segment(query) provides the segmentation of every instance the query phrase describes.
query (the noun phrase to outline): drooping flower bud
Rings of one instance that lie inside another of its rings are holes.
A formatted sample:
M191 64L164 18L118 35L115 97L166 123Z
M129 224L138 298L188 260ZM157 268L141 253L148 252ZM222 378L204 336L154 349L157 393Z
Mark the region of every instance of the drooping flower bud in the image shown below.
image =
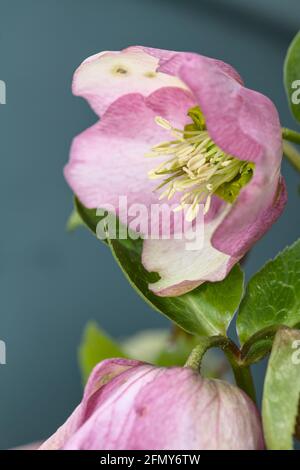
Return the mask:
M255 450L264 448L260 418L253 402L238 388L222 381L203 378L195 371L189 367L159 368L142 362L119 359L112 359L101 362L93 371L85 389L83 400L63 426L41 446L42 450L53 450L57 449L78 450L168 450L244 449Z

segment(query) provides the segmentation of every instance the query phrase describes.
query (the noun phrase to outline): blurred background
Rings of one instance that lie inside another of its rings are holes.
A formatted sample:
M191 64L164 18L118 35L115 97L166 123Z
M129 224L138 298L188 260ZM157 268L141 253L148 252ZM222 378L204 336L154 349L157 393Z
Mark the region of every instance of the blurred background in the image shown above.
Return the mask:
M0 337L7 344L7 365L0 365L0 448L6 448L46 437L62 423L81 398L82 389L77 360L77 350L84 327L88 320L94 319L114 337L124 337L141 329L167 326L168 322L144 303L130 287L106 247L98 242L83 228L71 234L66 232L65 225L72 208L72 195L63 178L62 169L67 160L71 139L78 133L95 122L96 117L83 100L72 96L70 88L73 71L86 57L103 50L118 50L130 45L139 44L168 49L192 51L222 59L236 67L249 87L267 94L277 105L283 125L295 127L288 109L282 83L282 65L287 47L300 25L300 0L188 0L109 0L0 0L0 78L7 84L7 104L0 107L0 133L1 169L0 296L1 300ZM298 237L300 219L298 186L300 182L299 175L284 161L283 172L288 182L289 200L285 213L269 233L255 247L248 258L245 268L248 278L271 257ZM263 364L254 368L260 396Z

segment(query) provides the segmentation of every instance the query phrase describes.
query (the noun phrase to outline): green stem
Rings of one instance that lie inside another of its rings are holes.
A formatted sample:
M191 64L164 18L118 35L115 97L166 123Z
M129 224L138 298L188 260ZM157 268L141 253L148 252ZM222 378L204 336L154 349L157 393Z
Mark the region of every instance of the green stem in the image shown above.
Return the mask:
M222 336L215 336L211 337L205 337L201 338L201 343L194 348L189 356L185 366L190 367L198 372L200 369L202 360L204 355L210 348L217 347L221 348L224 352L225 347L228 355L230 353L230 359L239 352L238 348L231 341L231 340ZM230 350L231 342L233 346Z
M257 404L256 399L256 394L255 387L250 367L248 366L237 365L231 364L237 386L243 390L253 401L253 402Z
M278 330L284 326L282 325L272 325L261 330L253 335L249 340L245 342L241 350L241 357L242 361L246 364L250 362L251 363L257 362L267 355L270 351L272 347L273 340ZM264 347L260 350L256 351L255 349L253 353L253 348L257 348L260 342L264 342ZM256 355L258 357L253 357ZM265 345L268 344L268 347Z
M300 154L293 145L292 146L289 142L283 141L283 152L295 169L300 172Z
M215 336L209 338L203 337L201 343L193 349L185 365L186 367L190 367L199 372L200 370L202 359L207 350L214 347L218 347L223 350L232 368L237 386L244 390L253 401L256 402L256 398L254 384L250 369L251 368L242 364L240 356L240 351L233 341L226 337L220 336Z
M270 353L273 343L274 338L278 331L278 330L287 328L287 326L282 324L277 325L272 325L261 330L256 333L249 338L244 344L241 350L240 355L242 363L245 365L253 364L261 360ZM293 329L300 329L300 323L296 323L298 324L293 325Z
M300 133L299 133L296 131L286 128L282 128L282 138L291 142L298 144L300 144Z

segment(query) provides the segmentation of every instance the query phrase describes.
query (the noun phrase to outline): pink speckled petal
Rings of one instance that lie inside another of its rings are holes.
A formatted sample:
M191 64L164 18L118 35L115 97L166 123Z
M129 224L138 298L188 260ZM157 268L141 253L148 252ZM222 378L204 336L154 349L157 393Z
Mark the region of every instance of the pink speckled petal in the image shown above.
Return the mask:
M148 53L144 52L142 48L136 47L132 47L119 51L108 51L93 55L84 61L75 72L73 80L73 93L86 99L97 114L101 116L114 101L127 94L138 93L146 97L163 87L175 87L183 89L187 89L186 85L176 76L157 71L159 64L159 59Z
M177 368L163 369L145 365L126 372L112 381L107 385L106 398L99 402L99 406L74 435L65 443L64 450L181 450L214 449L260 449L264 447L260 420L256 408L249 398L237 388L223 382L204 379L189 368Z
M198 58L180 67L179 76L183 78L196 96L199 105L205 116L208 130L212 138L224 151L241 159L255 162L270 179L278 172L282 154L282 144L280 123L277 111L273 103L265 96L255 91L246 88L214 64L208 62L202 58ZM272 163L272 168L268 166Z
M152 55L158 59L159 59L159 64L158 71L181 78L180 76L182 67L188 64L193 64L199 62L205 65L211 66L221 71L241 84L243 84L243 80L237 71L230 65L220 60L204 56L196 53L186 52L178 52L158 49L141 46L133 46L133 49L138 49L142 50L146 53ZM201 77L199 77L199 82L201 81Z
M284 179L280 176L278 185L274 185L271 181L266 187L256 186L251 182L241 193L238 200L228 215L216 230L212 238L212 244L216 249L228 254L239 259L267 232L276 221L284 210L287 200L287 193Z
M127 440L132 430L132 417L135 413L135 402L140 391L147 383L152 382L155 377L161 372L161 369L155 368L149 365L141 365L133 370L129 370L111 382L104 390L103 396L99 397L98 408L96 406L94 413L89 413L86 419L77 433L70 437L63 448L66 450L80 450L99 449L103 450L118 449L125 449ZM112 422L112 416L116 416L116 423ZM122 399L125 395L125 401Z
M79 429L88 414L92 412L95 401L93 398L94 394L115 377L121 374L129 369L137 367L140 363L137 361L133 361L121 359L110 359L102 362L96 366L91 375L86 386L83 399L81 403L74 411L68 419L53 435L40 446L39 450L57 450L62 448L70 437Z
M255 163L255 173L250 183L243 190L228 216L218 228L212 240L212 244L216 249L239 259L266 232L282 213L287 199L287 195L284 182L280 176L280 168L282 156L282 146L281 129L277 111L273 103L265 96L242 86L234 75L203 57L192 56L188 58L181 57L181 63L176 62L176 73L189 87L197 98L198 103L205 115L209 133L216 143L225 151L243 160L249 160ZM162 66L162 71L167 73L171 71L170 66L175 59L171 60Z
M282 143L280 123L277 111L273 104L266 96L244 87L217 67L200 59L194 60L189 63L183 64L179 71L179 75L188 85L192 89L205 116L209 133L216 143L225 151L243 160L248 160L256 163L254 175L251 181L243 190L228 216L218 228L212 240L212 244L219 250L232 256L239 258L265 233L280 215L286 202L286 193L284 184L280 178L280 168L282 156Z
M177 88L164 88L155 92L146 98L138 94L126 95L113 103L99 122L75 138L72 146L70 160L65 169L65 176L72 189L86 207L91 208L108 208L111 204L119 215L119 196L127 196L128 207L134 204L142 204L149 210L145 215L147 223L151 204L159 204L159 194L154 191L157 186L157 181L149 179L148 172L164 160L164 157L153 158L145 156L150 150L153 145L169 139L169 133L157 125L154 120L156 116L160 115L168 119L172 117L172 121L178 126L184 126L189 120L185 112L195 103L190 94Z

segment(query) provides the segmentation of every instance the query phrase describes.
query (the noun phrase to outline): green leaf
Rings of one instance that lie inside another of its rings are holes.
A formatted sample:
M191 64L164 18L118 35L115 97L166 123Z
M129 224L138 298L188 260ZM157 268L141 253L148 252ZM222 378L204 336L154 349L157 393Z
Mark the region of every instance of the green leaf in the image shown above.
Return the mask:
M83 222L92 232L92 233L96 234L97 232L97 227L99 223L103 219L103 215L97 215L97 209L89 209L84 206L75 195L74 199L74 203L75 209ZM106 243L107 243L106 239L102 239L100 240Z
M186 333L178 329L174 332L166 330L159 330L155 329L142 331L126 339L122 344L122 348L128 357L152 363L159 366L169 367L172 366L183 366L185 363L192 349L196 346L198 339L196 336L186 334Z
M249 340L251 336L257 333L261 330L276 325L285 325L291 327L296 326L300 321L300 239L294 244L287 248L274 259L270 261L257 273L253 277L250 281L247 287L246 292L240 307L237 319L237 328L239 337L242 344Z
M135 359L154 364L157 364L157 359L160 355L162 351L166 350L169 340L170 336L170 332L165 329L150 329L148 330L143 330L127 338L121 343L122 349L128 358Z
M196 346L198 342L198 338L195 336L190 336L182 334L176 338L169 338L168 342L165 345L164 349L161 350L161 352L156 359L156 364L160 366L166 367L177 366L184 366L190 354L192 349Z
M93 368L101 361L108 358L125 357L124 353L117 343L115 342L93 322L89 322L86 327L83 336L79 349L78 355L79 357L79 363L84 383L85 383Z
M124 240L108 240L113 254L128 280L143 299L153 308L166 316L188 332L200 335L212 335L225 334L233 316L240 302L243 292L243 274L239 266L235 266L225 280L217 283L206 283L186 294L175 297L159 297L149 290L148 284L157 281L159 276L155 273L148 273L143 266L141 262L142 240L134 240L130 239Z
M131 285L144 300L153 308L166 316L189 333L200 335L225 335L228 327L243 295L243 288L244 276L239 266L235 266L224 281L213 283L207 282L189 293L176 297L159 297L149 290L148 285L157 281L160 276L156 273L150 273L143 267L141 259L143 239L130 236L124 239L114 238L110 239L107 226L107 241L115 258ZM95 233L101 217L97 216L95 209L86 209L76 197L75 201L76 207L80 215L89 228ZM124 232L124 227L117 219L117 235L120 229Z
M300 332L296 330L292 330L285 328L278 331L275 338L265 380L262 409L264 432L267 448L271 450L289 450L293 449L293 437L299 430L297 423L297 418L299 409L300 389Z
M250 162L245 161L242 165L237 175L230 181L224 183L218 187L215 193L217 195L224 200L232 204L236 200L239 195L240 191L249 183L252 178L255 167L255 164Z
M195 107L190 108L187 114L192 120L194 124L188 124L185 128L185 130L204 130L206 129L205 118L199 106L195 106Z
M81 218L76 209L74 209L67 220L66 229L68 232L72 232L84 224Z
M293 115L298 122L300 122L300 31L295 37L292 42L287 52L284 65L284 82L287 96L290 108Z

